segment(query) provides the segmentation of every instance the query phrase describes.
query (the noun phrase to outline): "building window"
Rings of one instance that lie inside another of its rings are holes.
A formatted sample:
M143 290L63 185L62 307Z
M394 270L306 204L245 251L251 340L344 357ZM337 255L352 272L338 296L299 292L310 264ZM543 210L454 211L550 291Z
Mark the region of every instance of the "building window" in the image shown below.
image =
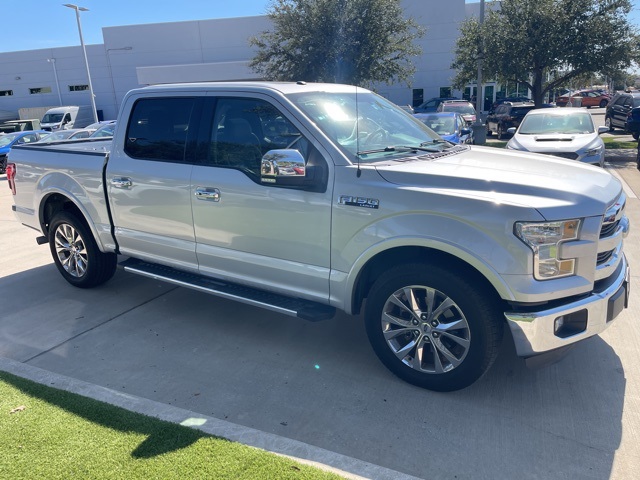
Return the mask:
M413 89L413 93L412 106L416 107L420 105L424 102L424 90L422 89Z
M69 91L73 92L76 91L85 91L89 89L89 86L87 85L69 85Z
M43 94L50 93L52 92L51 87L39 87L37 88L29 88L30 94Z
M439 96L442 98L452 97L452 88L450 87L440 87L439 92Z
M13 90L0 90L0 96L13 96Z

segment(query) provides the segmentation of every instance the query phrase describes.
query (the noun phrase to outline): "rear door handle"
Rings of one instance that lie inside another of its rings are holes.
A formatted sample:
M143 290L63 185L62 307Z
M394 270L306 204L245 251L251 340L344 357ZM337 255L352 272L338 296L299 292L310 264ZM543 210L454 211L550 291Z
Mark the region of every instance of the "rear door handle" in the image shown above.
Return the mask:
M127 177L113 177L111 180L111 185L116 188L128 188L132 187L132 182L131 178Z
M219 189L215 188L207 187L196 187L195 193L196 199L208 201L219 202L220 198L220 193Z

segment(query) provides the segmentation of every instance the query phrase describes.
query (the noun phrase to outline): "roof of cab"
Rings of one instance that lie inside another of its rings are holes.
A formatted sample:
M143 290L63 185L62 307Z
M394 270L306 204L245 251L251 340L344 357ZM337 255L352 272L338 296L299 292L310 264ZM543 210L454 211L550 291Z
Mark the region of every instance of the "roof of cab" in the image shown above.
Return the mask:
M146 93L153 92L184 91L225 91L229 92L236 91L241 91L245 92L250 91L256 92L265 91L275 91L285 95L293 93L300 93L313 91L317 91L343 93L353 92L356 87L349 85L322 83L288 82L248 81L244 82L208 82L165 84L154 85L132 90L132 92L142 92ZM358 87L360 92L368 92L368 90Z

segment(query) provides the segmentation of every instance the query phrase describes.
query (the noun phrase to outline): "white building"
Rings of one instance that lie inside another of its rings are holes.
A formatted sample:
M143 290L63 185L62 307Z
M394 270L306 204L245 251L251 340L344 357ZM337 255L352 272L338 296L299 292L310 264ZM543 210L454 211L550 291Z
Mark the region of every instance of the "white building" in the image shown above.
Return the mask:
M248 45L248 38L271 28L270 20L265 16L246 17L110 27L102 28L104 43L86 47L96 105L102 119L116 118L120 102L128 90L149 84L200 81L257 79L258 75L247 66L255 51ZM90 105L86 70L81 48L78 46L0 53L0 109L17 112L20 108L65 105ZM402 0L405 13L427 28L427 33L420 43L424 53L414 61L417 69L410 88L403 84L382 85L377 89L380 94L401 105L416 104L422 99L454 93L460 96L462 92L451 91L451 79L454 74L450 67L461 22L470 16L478 16L479 4L466 5L464 0ZM494 84L488 83L486 94L495 97Z

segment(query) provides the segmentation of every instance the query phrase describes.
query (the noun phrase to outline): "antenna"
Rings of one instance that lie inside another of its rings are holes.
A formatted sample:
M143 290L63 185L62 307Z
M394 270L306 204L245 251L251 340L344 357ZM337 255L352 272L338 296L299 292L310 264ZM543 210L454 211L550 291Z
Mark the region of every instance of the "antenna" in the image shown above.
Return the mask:
M360 158L359 135L359 116L358 93L358 87L356 84L355 88L355 92L356 114L356 126L355 124L356 132L356 145L357 167L357 178L360 178L361 174L360 163Z

